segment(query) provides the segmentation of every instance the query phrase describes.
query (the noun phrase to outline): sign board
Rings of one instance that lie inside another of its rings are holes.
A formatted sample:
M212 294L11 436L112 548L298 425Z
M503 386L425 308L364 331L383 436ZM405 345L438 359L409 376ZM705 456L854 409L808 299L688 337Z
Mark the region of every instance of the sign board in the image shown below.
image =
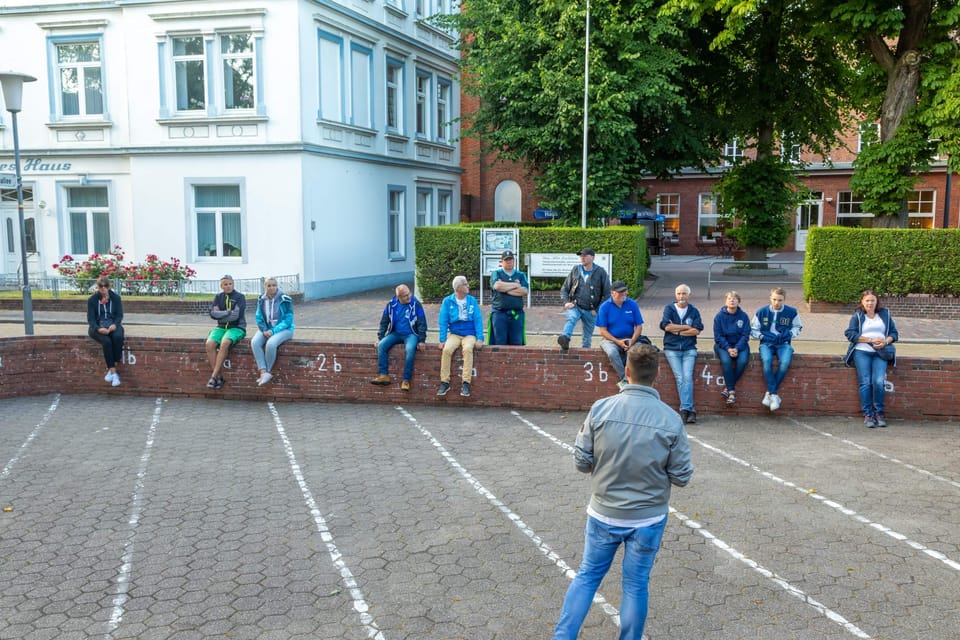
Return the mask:
M574 253L552 253L550 254L527 254L526 258L529 260L528 275L532 277L566 277L575 265L580 265L580 257ZM594 263L603 267L608 274L612 274L612 254L596 254Z
M15 173L0 172L0 188L16 188L17 184L16 177Z

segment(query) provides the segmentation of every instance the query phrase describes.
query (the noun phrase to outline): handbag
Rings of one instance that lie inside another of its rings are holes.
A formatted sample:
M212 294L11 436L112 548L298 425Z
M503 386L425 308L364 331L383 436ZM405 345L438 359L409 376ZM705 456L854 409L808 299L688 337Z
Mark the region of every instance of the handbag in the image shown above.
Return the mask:
M890 362L894 360L896 355L896 350L893 344L891 343L878 350L877 349L877 354L883 361Z

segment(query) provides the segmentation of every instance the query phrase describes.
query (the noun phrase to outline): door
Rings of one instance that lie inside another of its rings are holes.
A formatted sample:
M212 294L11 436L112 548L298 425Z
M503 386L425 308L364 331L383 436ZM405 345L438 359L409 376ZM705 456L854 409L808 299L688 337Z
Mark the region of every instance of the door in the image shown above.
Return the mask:
M822 193L815 193L813 199L801 203L797 209L795 233L795 250L800 252L805 251L807 238L810 229L822 225Z
M20 251L20 225L16 189L1 189L0 194L0 240L3 257L0 266L0 274L7 276L7 280L21 281L22 255ZM37 252L36 221L33 206L33 187L23 186L25 228L27 244L28 274L37 275L40 262Z

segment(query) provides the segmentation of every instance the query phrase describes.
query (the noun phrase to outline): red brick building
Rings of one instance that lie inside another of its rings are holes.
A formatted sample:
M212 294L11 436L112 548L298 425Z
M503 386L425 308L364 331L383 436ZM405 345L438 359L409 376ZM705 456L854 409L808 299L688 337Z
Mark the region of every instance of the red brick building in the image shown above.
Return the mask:
M845 139L845 147L834 149L828 162L817 156L796 151L799 160L807 163L802 180L813 192L812 198L797 209L794 216L794 231L782 250L804 250L809 227L830 225L872 226L873 214L863 211L856 195L849 188L853 162L860 147L859 133L855 132ZM474 221L511 220L533 221L538 199L530 175L516 163L498 161L494 155L483 153L477 140L465 139L462 143L462 168L463 218ZM690 254L703 250L703 245L713 243L714 234L722 234L723 226L715 210L712 189L722 166L708 172L687 170L670 180L645 179L639 184L645 191L645 202L665 217L664 229L672 253ZM960 224L960 195L955 184L951 186L951 198L946 198L947 176L945 159L937 158L930 173L924 175L909 200L910 222L913 228L957 228ZM744 154L734 142L724 148L724 156L731 159ZM475 98L463 96L463 113L471 112L477 105Z

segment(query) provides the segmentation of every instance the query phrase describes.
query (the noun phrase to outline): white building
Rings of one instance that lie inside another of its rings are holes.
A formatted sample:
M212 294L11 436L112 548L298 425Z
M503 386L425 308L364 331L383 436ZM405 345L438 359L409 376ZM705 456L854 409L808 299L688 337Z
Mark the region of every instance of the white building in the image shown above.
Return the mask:
M67 253L77 259L118 245L136 262L151 254L179 258L195 268L200 279L300 274L307 298L325 297L413 280L413 226L455 222L459 219L460 179L458 134L459 86L453 36L423 21L423 16L454 11L450 0L123 0L64 2L36 0L0 4L0 69L27 73L39 79L24 86L23 111L18 115L30 273L56 275L51 266ZM0 201L0 273L15 274L20 266L19 229L15 189L2 189ZM0 172L15 170L11 115L0 110Z

